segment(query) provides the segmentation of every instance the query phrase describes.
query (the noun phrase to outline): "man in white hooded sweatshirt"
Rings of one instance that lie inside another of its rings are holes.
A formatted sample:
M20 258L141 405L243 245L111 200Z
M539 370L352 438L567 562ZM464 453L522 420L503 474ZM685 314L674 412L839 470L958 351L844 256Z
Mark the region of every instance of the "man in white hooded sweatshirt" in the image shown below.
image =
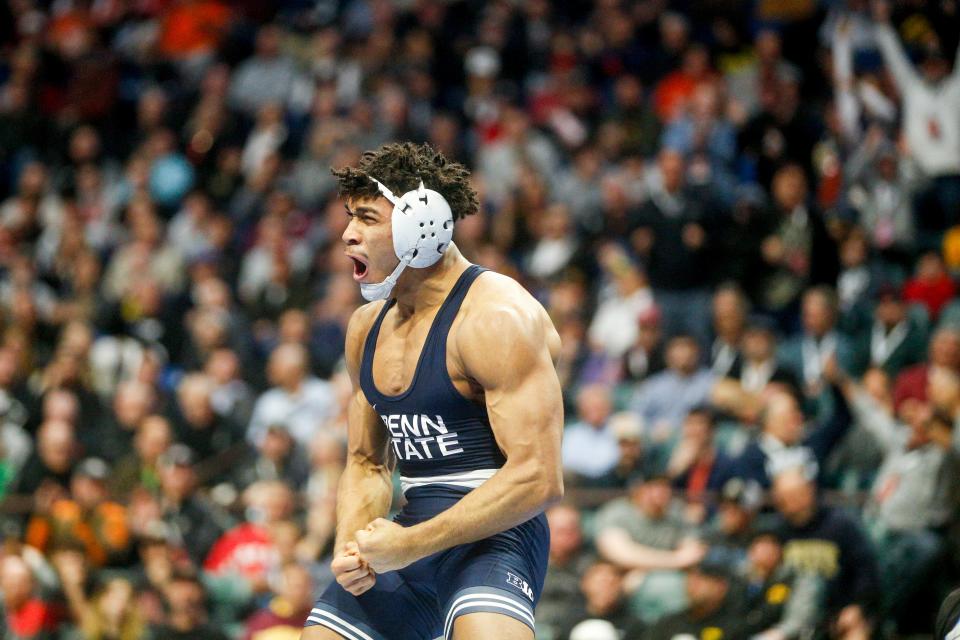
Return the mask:
M924 48L919 74L910 62L889 19L890 9L886 0L873 0L873 15L876 26L876 41L899 91L902 97L903 131L909 151L924 175L931 181L929 193L931 198L918 209L920 226L927 228L943 228L960 222L960 64L955 63L952 73L948 73L948 64L937 47ZM930 218L934 213L929 207L937 207L942 218L938 222Z

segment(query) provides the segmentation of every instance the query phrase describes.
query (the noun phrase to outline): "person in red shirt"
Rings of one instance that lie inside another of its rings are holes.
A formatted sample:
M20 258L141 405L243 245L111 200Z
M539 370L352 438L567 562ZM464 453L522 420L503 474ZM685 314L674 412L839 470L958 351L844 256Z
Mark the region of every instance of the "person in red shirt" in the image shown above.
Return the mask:
M293 494L288 485L281 481L260 481L250 486L244 493L244 501L247 507L247 521L231 529L222 535L213 546L204 562L204 570L215 575L231 575L247 581L255 592L261 592L267 589L267 578L279 563L279 551L274 542L272 532L273 526L289 518L293 510Z
M954 296L956 292L956 286L946 270L942 257L938 252L931 251L922 255L917 262L915 275L905 283L903 295L905 301L920 303L925 306L932 322L936 320L941 310Z
M702 46L691 46L684 55L681 68L665 76L657 85L654 93L653 100L656 113L662 122L670 122L682 114L698 86L716 81L716 74L711 70L708 51Z
M0 563L0 588L2 592L4 611L4 626L9 636L22 640L41 637L46 633L56 630L58 618L50 604L35 595L36 585L32 571L23 558L18 555L13 554L5 556Z
M893 393L895 409L898 413L906 400L914 399L925 403L927 399L927 389L929 376L931 371L940 368L956 372L960 370L960 332L951 327L944 327L937 330L931 338L929 345L927 361L905 369L899 373L895 381Z

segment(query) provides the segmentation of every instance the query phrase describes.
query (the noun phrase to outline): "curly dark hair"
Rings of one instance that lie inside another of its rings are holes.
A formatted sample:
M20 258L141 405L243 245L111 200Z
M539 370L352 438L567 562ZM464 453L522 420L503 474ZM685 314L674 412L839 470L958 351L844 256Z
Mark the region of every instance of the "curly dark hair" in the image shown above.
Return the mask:
M438 192L448 201L455 221L476 212L479 208L478 195L469 183L469 171L460 163L448 161L442 153L434 150L430 145L410 142L387 143L374 151L367 151L362 154L358 167L331 168L332 174L338 179L340 195L344 198L375 198L380 195L377 186L370 178L376 178L398 196L417 188L421 178L426 187Z

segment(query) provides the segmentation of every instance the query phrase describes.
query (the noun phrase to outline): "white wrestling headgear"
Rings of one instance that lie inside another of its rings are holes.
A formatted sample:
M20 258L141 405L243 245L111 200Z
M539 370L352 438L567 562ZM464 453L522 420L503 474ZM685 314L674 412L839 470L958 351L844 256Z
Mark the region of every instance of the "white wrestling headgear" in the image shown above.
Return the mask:
M417 189L409 191L398 198L392 191L376 179L371 177L382 195L394 205L392 213L392 231L394 250L400 262L393 272L384 281L374 284L360 283L362 296L369 302L388 298L400 275L407 265L417 268L429 267L437 262L451 243L453 232L453 216L450 206L440 193L426 188L421 180Z

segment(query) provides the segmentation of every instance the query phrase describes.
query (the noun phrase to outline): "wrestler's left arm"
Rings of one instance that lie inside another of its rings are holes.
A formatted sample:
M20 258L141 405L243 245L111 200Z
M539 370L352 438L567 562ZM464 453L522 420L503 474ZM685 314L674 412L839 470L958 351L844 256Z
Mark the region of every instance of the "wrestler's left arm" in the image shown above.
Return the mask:
M465 318L456 334L456 349L465 372L483 388L490 421L496 440L506 458L505 464L496 474L449 509L422 523L405 528L383 519L375 520L356 536L362 557L378 572L399 569L421 558L450 547L483 539L523 523L560 499L563 494L562 466L560 457L563 414L561 388L552 357L559 349L559 338L543 308L515 283L498 288Z

